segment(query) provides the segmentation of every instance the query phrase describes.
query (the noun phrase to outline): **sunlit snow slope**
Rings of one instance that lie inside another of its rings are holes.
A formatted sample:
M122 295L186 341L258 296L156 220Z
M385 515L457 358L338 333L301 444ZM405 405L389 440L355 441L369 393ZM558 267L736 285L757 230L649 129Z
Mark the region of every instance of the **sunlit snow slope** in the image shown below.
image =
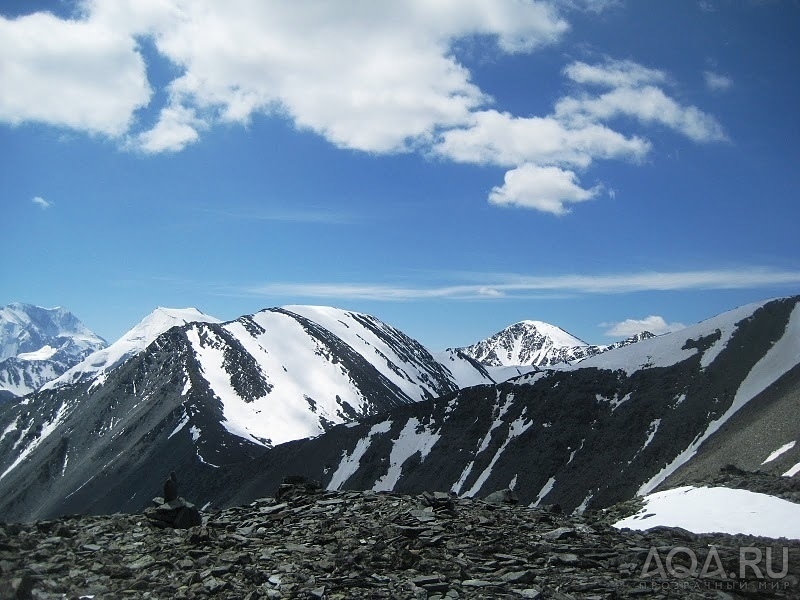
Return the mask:
M266 310L225 323L194 310L158 309L109 348L92 356L42 391L0 415L0 495L10 490L5 507L28 515L45 514L66 502L84 503L97 485L110 481L122 491L148 480L155 495L165 465L187 471L249 460L276 444L323 433L335 425L456 391L461 377L473 383L494 383L481 366L466 359L453 364L457 377L417 342L396 329L369 315L325 307L291 306ZM132 488L124 501L134 508L144 502ZM34 477L33 487L20 484ZM48 476L37 476L43 468Z
M104 382L106 373L142 351L160 335L176 325L183 325L190 322L204 322L219 323L219 319L205 314L195 308L176 309L159 307L110 346L94 352L62 375L47 384L45 390L92 379L96 386Z
M316 439L278 447L251 464L231 468L239 485L230 502L242 502L272 490L284 475L300 473L319 480L332 489L374 489L416 493L425 490L451 491L461 495L480 496L499 489L512 488L527 504L558 504L567 511L601 508L649 491L672 473L692 463L743 411L758 408L751 418L768 420L747 440L738 440L743 454L751 456L756 467L793 477L800 469L795 449L797 411L765 412L765 407L796 404L800 387L794 375L800 370L800 296L749 305L680 331L611 351L569 367L537 371L500 384L467 388L433 402L403 406L352 427L338 427ZM795 419L784 434L782 428L786 419Z

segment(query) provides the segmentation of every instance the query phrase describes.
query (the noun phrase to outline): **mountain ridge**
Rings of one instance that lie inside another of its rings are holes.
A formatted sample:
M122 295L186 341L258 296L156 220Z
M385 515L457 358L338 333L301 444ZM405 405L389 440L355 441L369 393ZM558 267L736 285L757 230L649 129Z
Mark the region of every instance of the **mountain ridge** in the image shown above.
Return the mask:
M189 323L171 328L133 358L107 373L103 384L95 385L91 379L37 393L13 409L0 409L0 511L16 519L27 519L70 512L139 511L160 488L167 466L184 474L191 492L219 506L245 503L269 493L285 475L303 474L333 489L366 489L411 492L434 490L476 497L504 487L512 488L526 504L559 504L568 511L600 508L642 493L691 467L740 411L766 405L784 381L778 404L784 408L800 390L800 379L791 379L800 369L800 297L789 297L743 306L683 330L598 354L576 364L547 368L487 367L453 350L446 355L452 370L407 336L371 316L325 307L273 308L224 323ZM763 461L778 449L765 426L742 452ZM764 467L788 472L800 459L800 450L781 438L782 454ZM781 414L800 430L800 416L781 407ZM512 370L517 377L500 383L494 369ZM477 383L460 389L456 379Z
M56 382L0 413L0 484L8 493L10 506L29 496L24 484L29 469L47 471L38 509L47 511L50 501L60 502L84 487L89 490L99 477L125 478L131 486L143 478L162 477L151 468L163 456L174 456L182 471L201 464L205 469L251 459L265 449L293 439L319 435L333 426L409 403L440 396L459 389L455 376L421 345L398 330L369 315L325 307L293 307L267 309L226 322L194 321L174 325L124 361L116 360L122 355L113 344L96 364L91 360L69 375L70 381ZM137 334L124 337L123 350L144 341L159 328L144 326L130 330ZM467 360L453 357L461 372L474 369L473 379L492 383L483 369ZM59 490L64 486L72 487L63 496Z

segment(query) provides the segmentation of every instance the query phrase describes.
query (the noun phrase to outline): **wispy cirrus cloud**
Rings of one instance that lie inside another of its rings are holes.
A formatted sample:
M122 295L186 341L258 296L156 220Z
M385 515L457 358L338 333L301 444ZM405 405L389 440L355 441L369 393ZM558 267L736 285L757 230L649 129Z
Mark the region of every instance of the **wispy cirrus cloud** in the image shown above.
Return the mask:
M330 210L322 207L301 207L290 209L272 209L266 208L244 209L221 209L197 207L192 208L197 212L208 214L218 217L237 220L313 224L344 225L357 225L367 221L369 217Z
M373 300L384 301L405 301L435 299L470 300L480 299L519 298L544 295L557 296L604 294L621 294L635 292L728 289L758 289L800 285L800 271L775 270L764 268L746 268L748 269L629 273L589 275L571 274L547 276L535 276L520 274L472 274L461 281L427 285L395 285L384 283L292 282L274 282L240 288L238 292L250 295Z

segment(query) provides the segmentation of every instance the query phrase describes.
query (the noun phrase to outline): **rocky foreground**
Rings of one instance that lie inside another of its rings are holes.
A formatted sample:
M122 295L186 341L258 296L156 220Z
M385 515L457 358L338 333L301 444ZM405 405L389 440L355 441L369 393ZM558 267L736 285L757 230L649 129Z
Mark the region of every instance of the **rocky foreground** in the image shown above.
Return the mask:
M488 501L458 498L441 493L414 496L371 492L326 492L306 483L281 486L275 498L265 498L244 506L202 514L202 524L183 528L167 527L155 508L141 515L76 516L27 524L0 524L0 598L244 598L423 598L428 599L477 598L599 599L624 598L800 598L800 541L772 540L743 536L697 535L678 529L659 528L643 533L616 530L609 524L620 515L611 512L567 517L555 507L529 508L506 503L514 497L500 494ZM740 547L758 548L765 559L741 571ZM788 557L787 569L782 562L784 547Z

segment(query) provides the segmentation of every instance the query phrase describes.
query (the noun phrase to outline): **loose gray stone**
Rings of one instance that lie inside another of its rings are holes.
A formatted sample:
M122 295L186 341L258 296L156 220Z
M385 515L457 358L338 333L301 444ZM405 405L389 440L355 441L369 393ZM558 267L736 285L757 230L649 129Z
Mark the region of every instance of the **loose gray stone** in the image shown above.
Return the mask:
M76 516L48 522L0 524L0 598L72 599L92 593L97 598L259 599L268 598L399 598L439 599L528 598L563 600L662 598L717 600L729 591L709 588L668 591L647 587L653 581L640 576L650 548L657 548L663 561L670 549L680 546L695 549L701 566L711 544L716 548L726 572L738 571L738 547L757 546L779 558L785 545L789 551L788 587L769 590L774 598L800 598L800 541L717 535L698 536L679 529L659 528L646 532L619 531L608 525L607 513L588 513L578 517L549 512L545 509L459 498L443 492L408 495L389 493L323 491L307 484L285 484L281 503L268 499L203 514L206 524L177 530L155 517L186 507L181 502L159 503L140 515ZM760 597L757 586L746 597ZM745 597L730 591L732 598Z

